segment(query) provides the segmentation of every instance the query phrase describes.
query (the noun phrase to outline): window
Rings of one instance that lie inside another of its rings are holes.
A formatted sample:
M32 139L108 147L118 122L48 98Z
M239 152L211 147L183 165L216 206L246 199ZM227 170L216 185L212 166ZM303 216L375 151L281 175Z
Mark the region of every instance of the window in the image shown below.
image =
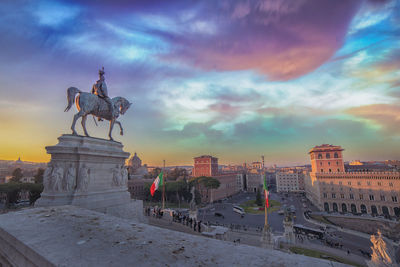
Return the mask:
M342 185L342 181L339 181L339 185Z
M344 194L340 194L341 198L344 199Z
M323 169L321 169L321 173L323 173Z
M336 198L336 194L334 193L332 193L332 198Z
M334 158L338 158L338 153L336 151L334 154Z
M322 159L322 154L318 154L318 159Z
M369 195L369 198L372 202L374 199L374 195Z
M393 187L393 183L391 181L389 184L390 187Z
M349 181L348 184L349 185L351 186L351 181Z
M329 172L331 172L331 169L329 169Z
M349 197L350 199L354 199L354 195L352 194L350 194Z
M386 200L384 195L381 195L380 197L381 201L385 201Z
M337 169L337 172L340 172L340 169Z
M397 196L392 196L392 200L393 202L397 202Z
M377 186L382 186L382 183L380 182L376 183L379 185Z
M361 200L363 200L363 195L361 193L359 196L360 201Z
M327 198L327 193L323 193L323 198Z
M337 160L336 164L339 165L339 162Z
M330 157L330 153L326 153L326 158L329 159Z
M367 182L367 185L370 186L371 184L371 182Z
M322 162L320 162L320 166L322 166Z
M330 162L328 162L329 167L330 166Z
M358 184L360 187L361 183L362 182L357 182L357 186Z

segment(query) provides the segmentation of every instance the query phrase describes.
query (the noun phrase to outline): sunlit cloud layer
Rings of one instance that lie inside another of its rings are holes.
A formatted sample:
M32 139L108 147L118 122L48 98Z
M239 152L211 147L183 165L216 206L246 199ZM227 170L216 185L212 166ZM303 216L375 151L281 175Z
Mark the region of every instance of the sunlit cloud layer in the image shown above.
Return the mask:
M13 159L21 155L23 159L39 161L48 159L43 146L53 144L61 133L68 133L73 114L62 112L66 104L66 88L73 85L87 92L97 79L97 70L104 65L110 96L125 96L134 104L121 121L126 129L126 136L114 136L124 143L126 151L139 153L144 162L156 165L167 159L167 165L191 164L194 156L205 153L217 156L222 163L240 163L259 159L264 154L269 164L286 165L308 163L307 151L314 145L329 143L344 146L346 159L399 159L400 153L400 0L364 0L345 1L323 0L298 0L250 1L246 0L192 1L183 0L163 1L156 0L140 1L20 1L0 2L0 125L0 158ZM106 122L97 128L91 119L89 131L93 136L106 137Z

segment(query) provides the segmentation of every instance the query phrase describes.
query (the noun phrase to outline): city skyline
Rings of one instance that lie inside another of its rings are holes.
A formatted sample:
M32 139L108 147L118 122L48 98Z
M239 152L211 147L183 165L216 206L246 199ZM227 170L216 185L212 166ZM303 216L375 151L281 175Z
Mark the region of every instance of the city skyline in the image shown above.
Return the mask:
M66 89L71 85L87 92L98 78L98 70L103 66L110 96L125 96L133 105L121 119L126 135L120 136L114 130L114 138L124 144L124 149L131 153L138 152L144 163L161 166L164 158L169 166L192 164L195 156L209 154L219 158L221 164L238 164L260 160L260 155L265 155L266 166L276 164L282 166L309 164L308 152L313 146L327 143L344 147L344 160L387 160L400 158L400 1L299 1L295 4L289 1L207 1L195 4L184 1L146 1L120 5L99 1L94 4L88 1L7 1L0 3L0 32L3 36L0 62L0 159L15 160L20 156L26 161L43 162L50 160L44 146L55 145L60 134L69 133L75 107L68 113L63 112L66 105ZM97 128L90 117L88 132L93 136L105 138L109 125L103 121ZM83 134L78 121L77 131Z

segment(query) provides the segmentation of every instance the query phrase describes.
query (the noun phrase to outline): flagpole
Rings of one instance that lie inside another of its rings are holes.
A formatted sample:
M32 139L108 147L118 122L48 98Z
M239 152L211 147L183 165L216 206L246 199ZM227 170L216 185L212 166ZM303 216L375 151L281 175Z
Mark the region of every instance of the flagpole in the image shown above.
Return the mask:
M265 227L269 226L268 225L268 220L267 209L266 202L265 205Z
M268 228L268 221L267 204L268 192L266 191L267 187L266 179L266 175L264 172L264 199L265 197L264 202L265 209L264 207L265 213L265 223L264 228Z
M163 201L163 209L165 209L165 177L166 179L165 174L165 159L162 161L164 162L164 166L162 171L163 173L163 193L162 197Z

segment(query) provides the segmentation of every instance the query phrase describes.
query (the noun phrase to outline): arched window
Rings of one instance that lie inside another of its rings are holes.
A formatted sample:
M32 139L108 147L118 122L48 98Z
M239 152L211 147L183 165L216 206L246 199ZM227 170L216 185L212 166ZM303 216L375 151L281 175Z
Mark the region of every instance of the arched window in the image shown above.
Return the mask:
M373 215L377 215L378 213L377 209L375 205L372 205L371 208L371 212Z
M365 205L363 204L360 205L361 213L367 214L365 213L367 213L367 209Z
M334 158L338 158L338 153L336 151L334 154Z
M347 205L344 203L342 203L342 212L346 213L347 211Z
M329 205L326 201L324 204L324 210L327 212L329 212Z
M386 206L382 206L382 213L387 216L389 215L389 211L387 207Z
M318 154L318 159L322 159L322 154Z
M337 203L333 203L333 210L334 212L338 212L338 207Z
M400 208L399 207L395 207L394 210L395 215L398 217L400 217Z
M328 158L330 158L330 153L326 153L326 158L330 159Z
M351 204L351 211L353 214L357 213L356 205L355 204Z

